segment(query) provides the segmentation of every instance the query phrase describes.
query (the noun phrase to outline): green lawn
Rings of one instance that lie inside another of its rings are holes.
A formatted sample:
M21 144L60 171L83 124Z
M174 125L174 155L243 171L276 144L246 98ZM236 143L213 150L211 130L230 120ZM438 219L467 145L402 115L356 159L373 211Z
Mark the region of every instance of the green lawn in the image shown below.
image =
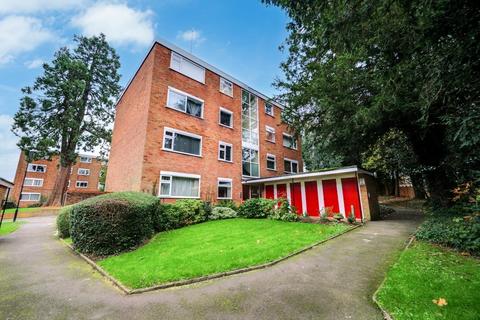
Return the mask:
M427 320L436 319L467 320L480 319L480 305L478 301L480 297L480 259L465 257L453 251L444 249L422 242L418 242L403 253L396 264L389 271L385 282L378 293L377 298L381 306L391 314L395 320L418 319ZM446 302L446 305L438 306L439 302Z
M142 288L172 281L186 279L262 264L287 255L299 249L345 230L350 227L344 224L332 225L326 225L284 222L264 219L231 219L227 220L212 221L158 234L147 244L134 251L114 256L98 261L101 266L114 277L130 288Z
M19 208L19 211L17 212L24 212L37 211L43 208L39 207L33 207L31 208ZM10 208L5 210L5 213L14 213L16 209L17 208Z
M23 222L17 221L15 223L10 221L3 221L1 226L0 229L0 236L6 235L13 232L17 230Z

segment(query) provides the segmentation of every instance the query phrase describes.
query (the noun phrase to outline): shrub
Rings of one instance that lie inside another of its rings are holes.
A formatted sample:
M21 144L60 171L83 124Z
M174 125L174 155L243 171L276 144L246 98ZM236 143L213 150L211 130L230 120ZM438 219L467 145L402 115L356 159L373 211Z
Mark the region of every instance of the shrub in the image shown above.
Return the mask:
M345 218L344 217L341 213L337 213L333 215L333 218L337 220L341 220Z
M320 214L320 221L323 222L329 222L328 215L327 211L326 210L324 211Z
M423 240L453 248L457 250L470 252L475 255L480 255L480 213L475 213L468 216L441 214L434 214L424 222L422 224L418 229L416 233L417 239Z
M272 215L273 213L276 202L275 200L266 199L262 198L252 198L254 199L249 199L242 203L239 208L238 212L238 216L249 218L266 218Z
M392 208L382 205L380 205L380 217L386 217L395 212L396 211Z
M295 207L291 206L287 200L287 199L282 198L279 202L279 204L277 208L273 210L273 213L268 217L271 219L275 220L288 221L292 222L298 220L298 215L297 215Z
M114 254L134 248L153 235L153 226L151 217L154 210L158 203L158 198L147 194L136 192L118 192L99 196L85 200L73 206L70 218L71 236L74 245L77 250L84 253L102 256Z
M28 205L28 208L34 208L41 207L42 205L42 203L38 202L40 203L35 203Z
M351 212L347 219L348 221L348 222L352 224L356 222L356 220L355 216L353 212Z
M70 237L70 223L71 213L73 209L73 208L72 204L71 206L66 206L60 209L59 215L57 217L56 221L58 233L59 238L66 238Z
M217 202L216 207L227 207L233 209L234 211L238 211L238 207L236 203L232 200L221 200Z
M199 200L191 199L186 199L184 200L179 200L172 204L159 204L154 212L152 220L154 228L157 232L179 228L188 225L206 221L208 217L207 212L205 209L205 203Z
M232 209L228 207L224 207L216 206L217 207L213 208L211 215L209 217L210 220L214 220L223 219L233 218L237 217L237 213Z
M4 208L7 209L16 208L16 203L13 201L6 201L4 204Z

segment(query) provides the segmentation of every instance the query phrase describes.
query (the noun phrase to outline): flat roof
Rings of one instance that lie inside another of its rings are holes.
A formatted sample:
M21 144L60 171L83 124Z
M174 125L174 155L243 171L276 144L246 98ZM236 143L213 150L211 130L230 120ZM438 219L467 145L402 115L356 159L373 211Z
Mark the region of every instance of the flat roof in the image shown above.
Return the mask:
M8 180L0 177L0 185L4 186L8 188L13 188L14 184L15 183L11 182Z
M268 182L281 181L285 181L293 179L302 178L317 177L331 175L347 173L352 173L356 172L359 173L368 174L374 176L374 174L370 172L360 168L355 165L353 166L349 166L330 169L318 170L319 171L306 172L295 174L287 174L273 177L263 178L256 178L247 180L242 182L242 184L255 184Z
M152 46L142 61L140 65L133 76L132 76L124 90L122 92L117 102L117 104L120 102L124 94L127 90L133 80L141 67L152 50L155 46L157 44L161 45L179 54L210 71L231 82L265 100L271 103L277 107L283 110L284 106L258 91L249 86L241 81L226 73L179 47L170 42L163 39L157 39L152 45Z

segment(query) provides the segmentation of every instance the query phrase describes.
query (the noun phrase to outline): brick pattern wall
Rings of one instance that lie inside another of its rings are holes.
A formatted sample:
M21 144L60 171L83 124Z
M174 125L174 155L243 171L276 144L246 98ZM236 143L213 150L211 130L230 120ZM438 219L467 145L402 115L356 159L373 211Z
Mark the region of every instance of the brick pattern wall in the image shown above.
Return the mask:
M360 196L362 204L364 215L364 219L368 221L371 220L377 220L379 217L379 209L377 188L377 184L376 180L372 176L365 174L359 174L359 179L365 179L365 184L360 186Z
M156 44L117 107L117 112L107 178L107 191L135 190L158 195L160 171L169 171L201 175L201 198L216 200L218 178L232 178L232 199L239 202L242 197L242 141L241 118L241 100L242 88L234 84L232 97L219 92L220 76L208 70L205 75L205 83L201 83L171 69L170 68L171 51L160 44ZM280 119L280 109L275 108L275 118L265 115L263 100L259 98L260 164L261 176L268 176L283 173L283 157L299 160L299 168L302 168L300 143L298 150L290 150L282 146L282 132L288 130ZM198 157L162 150L165 126L171 128L202 136L202 156ZM167 107L168 87L172 87L204 100L203 118L198 118ZM219 140L231 144L233 148L231 163L218 160ZM233 129L219 125L219 115L220 107L233 111ZM135 146L130 148L130 144L119 142L129 138L131 131L136 131L139 126L143 128L145 116L146 120L145 138L141 140L140 133L134 137ZM277 128L277 143L267 147L265 132L265 124ZM270 172L266 170L266 152L277 154L278 172ZM134 104L138 106L137 116L143 120L135 122L130 115ZM150 84L144 75L149 73L152 68L151 92L143 86ZM148 116L145 115L144 98L150 93ZM125 159L126 154L133 154L131 159ZM120 179L128 179L128 183L116 181ZM144 150L140 149L141 141L144 141ZM141 177L136 176L141 166ZM143 159L138 159L139 154ZM149 65L153 62L153 68Z
M76 191L83 192L94 192L98 191L98 187L99 177L102 165L101 161L93 158L91 163L81 163L78 158L76 164L72 168L72 173L70 176L70 186L67 191L72 192ZM43 179L43 184L41 187L29 186L24 186L23 191L25 193L40 193L43 199L47 199L51 193L53 189L58 171L59 163L59 157L53 157L52 160L42 160L34 161L33 164L37 164L46 165L46 170L44 173L36 172L27 172L26 178L32 178ZM14 181L14 187L10 197L11 201L18 202L21 187L27 164L23 153L21 153L19 159ZM86 188L76 188L76 180L87 181L89 186ZM90 175L86 176L81 176L77 174L79 168L90 169ZM24 207L36 203L36 201L21 201L19 206Z

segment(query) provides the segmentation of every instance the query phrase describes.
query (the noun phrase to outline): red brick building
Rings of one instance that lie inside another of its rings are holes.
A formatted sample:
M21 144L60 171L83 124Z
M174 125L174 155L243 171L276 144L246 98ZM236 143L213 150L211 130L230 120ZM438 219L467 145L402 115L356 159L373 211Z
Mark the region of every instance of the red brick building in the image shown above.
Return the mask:
M20 200L20 207L26 207L30 205L45 201L50 195L54 186L58 171L59 165L59 157L53 157L52 160L40 160L29 163L27 169L27 164L23 153L21 153L19 159L16 172L13 191L10 196L10 200L16 202ZM80 155L77 160L76 164L72 167L67 194L73 193L90 194L96 194L99 190L99 179L102 166L102 161L93 156L85 155ZM24 177L24 185L21 197L20 196L20 191ZM27 171L25 176L25 170Z
M245 84L179 48L166 42L156 42L151 49L127 87L117 105L106 185L106 191L140 191L157 195L165 199L188 198L198 198L211 200L228 199L239 201L243 198L257 195L261 190L248 186L242 187L242 182L252 178L269 177L287 173L297 173L302 171L301 144L293 137L293 133L281 120L281 106Z

